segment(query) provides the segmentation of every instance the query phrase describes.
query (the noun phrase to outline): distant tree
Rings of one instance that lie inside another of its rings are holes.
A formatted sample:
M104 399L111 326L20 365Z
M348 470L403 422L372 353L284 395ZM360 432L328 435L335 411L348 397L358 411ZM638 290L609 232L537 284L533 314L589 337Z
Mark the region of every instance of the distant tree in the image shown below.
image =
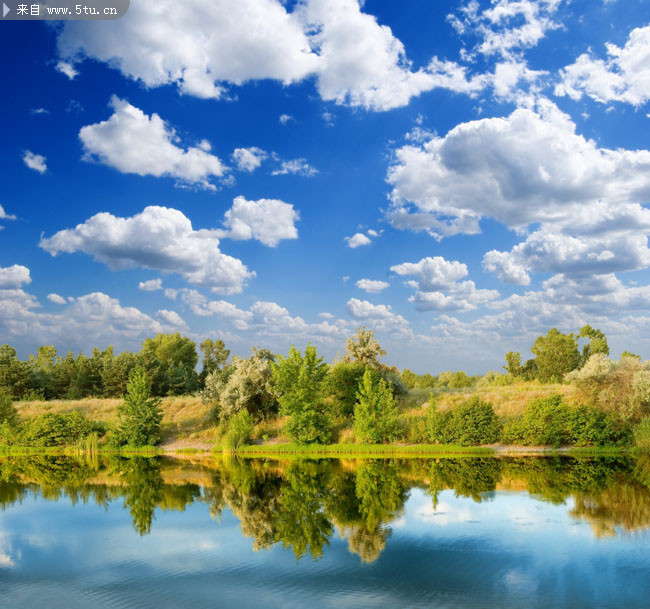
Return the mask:
M357 399L357 393L360 382L366 370L367 366L360 362L341 361L330 367L323 386L323 394L327 397L332 398L334 413L341 416L352 416Z
M539 373L536 360L534 358L526 361L523 367L522 372L522 377L526 380L533 380L539 378Z
M437 384L437 378L429 373L425 373L424 375L419 375L416 381L416 385L418 388L425 389L435 387Z
M8 344L0 345L0 387L6 387L15 398L21 398L28 389L31 375L31 370L29 364L18 359L15 349Z
M577 338L573 333L564 334L555 328L551 328L545 337L541 336L537 338L531 350L536 357L536 362L539 373L539 377L543 382L561 381L564 375L578 367L580 363L580 354L578 350Z
M580 365L584 365L590 357L592 355L600 353L608 357L609 353L609 348L605 334L601 331L592 327L587 324L580 329L579 337L589 339L589 342L584 345L583 347Z
M633 358L639 360L637 361L641 361L641 356L628 351L623 351L621 355L621 359L626 358Z
M199 375L199 383L202 388L205 386L205 380L209 374L217 370L222 370L230 355L230 350L225 348L225 344L221 339L214 341L208 338L200 344L200 348L203 355L203 365L201 373Z
M455 371L452 377L448 384L449 388L456 389L464 388L472 386L473 382L471 378L463 371Z
M18 422L18 414L16 409L13 404L12 396L8 388L4 387L0 387L0 425L6 424L12 427Z
M323 402L322 389L324 380L328 371L328 366L318 355L315 347L307 345L304 356L292 345L287 358L278 354L277 361L272 364L272 381L278 396L281 415L289 417L285 430L291 439L299 444L318 443L327 443L331 436L331 422Z
M506 372L514 377L519 377L523 375L524 369L521 363L521 356L519 352L515 352L511 351L511 352L506 353L505 357L506 361L506 366L502 367L506 370Z
M377 381L371 370L366 370L360 384L357 396L357 403L354 410L354 429L356 437L362 442L372 444L389 442L397 436L398 430L398 413L394 397L385 380L381 378Z
M151 380L151 387L153 395L177 395L191 393L198 389L198 376L195 370L198 360L195 343L188 338L182 336L178 332L171 334L158 333L154 338L148 338L144 341L140 354L140 363L146 370Z
M345 361L351 361L360 362L368 366L379 367L379 359L385 355L386 351L382 349L379 343L374 337L373 331L364 327L357 329L357 336L348 338L346 345L346 350Z
M136 368L131 373L127 387L127 391L122 405L118 406L119 430L120 443L134 446L157 445L160 440L160 425L163 414L159 406L160 398L150 398L150 389L148 377L144 369Z
M414 389L418 380L418 375L408 369L404 369L401 374L402 380L408 389Z

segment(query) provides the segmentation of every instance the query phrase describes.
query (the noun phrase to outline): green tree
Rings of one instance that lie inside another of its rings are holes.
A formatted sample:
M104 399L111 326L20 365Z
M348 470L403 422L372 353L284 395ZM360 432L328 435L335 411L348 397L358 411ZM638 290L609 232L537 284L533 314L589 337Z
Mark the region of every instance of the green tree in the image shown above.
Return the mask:
M211 406L211 416L215 422L226 421L240 410L245 409L258 418L267 416L277 411L277 402L271 380L272 374L271 366L275 357L269 350L253 348L253 352L250 358L246 359L234 356L232 360L232 365L227 367L222 371L214 371L208 375L202 395L203 402Z
M323 386L323 395L332 399L334 413L341 416L352 416L357 398L356 396L359 384L367 368L365 364L358 362L340 361L329 368L329 370Z
M354 410L354 429L356 437L362 442L374 444L388 442L397 437L398 433L398 412L393 395L385 380L381 378L377 381L371 370L366 370L359 386L357 397L357 403Z
M506 353L505 357L506 361L506 366L502 367L506 370L506 372L514 377L519 377L523 375L524 369L521 363L521 356L519 352L515 352L511 351L511 352Z
M144 341L140 354L140 363L146 370L151 380L151 390L154 395L178 395L190 393L198 389L198 376L195 369L198 359L195 343L188 338L182 336L178 332L171 334L158 333L154 338L148 338Z
M7 423L11 427L15 426L18 421L18 414L16 409L13 404L12 396L8 388L4 387L0 387L0 425Z
M287 358L278 355L277 363L272 364L272 380L277 393L281 414L289 417L285 430L292 440L300 444L317 443L327 443L331 436L331 421L326 410L322 395L323 383L328 371L328 366L318 355L315 347L307 345L304 356L292 345Z
M418 380L418 375L408 369L404 369L401 374L402 381L409 390L415 388Z
M638 360L639 361L641 360L641 356L633 353L629 351L626 350L621 353L621 359L626 358L633 358Z
M577 338L573 333L565 334L553 327L548 331L546 337L538 336L531 350L535 356L540 379L545 382L556 382L561 381L564 375L577 368L580 363L580 354L578 350Z
M605 334L601 331L592 327L588 324L580 329L579 337L589 339L589 342L584 345L583 347L580 365L584 365L588 360L591 355L600 353L608 357L609 353L609 348Z
M28 362L24 362L18 359L15 349L8 344L0 345L0 387L7 387L15 398L21 398L28 389L31 375L31 369Z
M202 371L199 375L199 383L202 388L205 386L205 381L208 375L218 370L222 370L226 363L231 351L225 348L225 343L221 340L214 341L208 338L201 343L200 347L203 357Z
M132 373L127 384L127 391L122 405L118 406L119 430L120 443L135 446L157 445L160 440L160 425L163 415L162 411L159 407L160 398L150 398L149 394L150 390L148 376L143 368L135 368Z
M346 345L346 350L345 361L353 361L362 363L366 365L375 367L379 366L379 359L385 355L386 351L382 349L379 343L374 337L373 331L364 327L357 329L357 336L348 338Z

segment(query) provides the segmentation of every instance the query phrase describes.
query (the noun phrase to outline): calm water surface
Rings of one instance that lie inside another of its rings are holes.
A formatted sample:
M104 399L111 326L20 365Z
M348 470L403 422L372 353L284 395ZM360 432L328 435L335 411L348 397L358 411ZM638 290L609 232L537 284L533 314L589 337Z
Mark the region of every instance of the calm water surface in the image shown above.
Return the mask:
M4 608L201 608L445 608L649 608L650 599L650 459L493 458L329 461L204 460L193 462L169 459L123 458L96 460L56 457L0 458L0 605Z

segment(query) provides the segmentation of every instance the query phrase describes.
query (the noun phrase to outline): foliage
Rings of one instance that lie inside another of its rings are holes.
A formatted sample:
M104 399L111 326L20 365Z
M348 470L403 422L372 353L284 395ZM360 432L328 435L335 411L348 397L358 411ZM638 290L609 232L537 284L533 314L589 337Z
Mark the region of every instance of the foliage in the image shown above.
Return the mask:
M551 328L544 337L540 335L536 340L531 350L536 357L536 361L539 377L544 382L556 382L561 380L563 376L578 367L580 363L580 354L578 350L577 338L573 333L564 334L555 328Z
M615 415L590 406L572 407L563 402L561 396L558 395L531 401L522 417L510 421L505 425L502 437L504 442L528 445L549 445L553 446L570 445L582 446L615 444L625 441L627 437L627 431L625 427Z
M450 371L444 371L438 377L437 386L441 388L456 389L468 388L474 384L474 380L462 371L458 371L454 372Z
M426 414L426 428L428 441L433 444L457 444L463 446L477 446L497 442L500 435L501 425L491 404L481 401L478 397L474 397L447 411L443 412L439 411L435 404L429 407Z
M642 362L635 357L625 357L616 362L609 359L602 353L598 353L591 356L584 366L579 370L574 371L566 376L566 380L576 386L580 398L588 404L600 407L603 410L616 413L621 419L634 422L639 420L650 413L650 368L646 362Z
M290 417L284 429L292 440L300 444L325 443L330 440L332 424L323 401L322 390L323 383L328 371L328 366L318 355L315 347L307 345L304 356L292 345L287 357L278 356L278 361L272 365L272 382L278 397L281 415Z
M127 392L124 398L123 404L118 407L119 427L119 443L135 447L144 446L154 446L160 442L160 426L162 415L159 398L150 398L149 379L144 369L138 368L132 372L127 387Z
M357 397L357 403L354 410L354 428L356 437L363 443L375 444L388 442L394 439L398 433L398 413L393 395L385 380L381 378L377 381L371 370L366 370L359 386Z
M366 370L366 365L360 362L345 361L341 361L330 367L323 386L323 394L332 398L333 404L333 410L335 414L343 416L351 416L354 411L354 406L356 402L356 396L359 384Z
M448 435L446 443L454 443L464 446L490 444L498 441L501 429L500 423L491 404L482 401L477 397L473 397L450 411L451 415L448 422L446 431Z
M515 378L510 373L506 374L501 374L495 371L489 371L478 381L477 386L480 387L504 386L513 385Z
M510 376L514 377L518 377L523 375L524 368L521 363L521 356L519 352L511 352L506 353L505 357L506 361L506 366L503 367Z
M401 374L402 381L407 388L411 389L415 388L418 380L418 375L408 369L404 369Z
M18 421L18 414L13 404L12 396L9 390L4 387L0 387L0 425L5 423L13 427Z
M592 327L588 324L580 329L579 337L584 338L588 338L589 342L584 345L581 357L581 364L586 363L592 355L597 354L609 355L609 348L605 334L601 331Z
M253 348L253 352L250 358L246 359L235 356L232 359L232 365L221 371L215 370L207 376L202 397L203 401L211 406L211 418L216 422L227 420L242 409L246 409L257 418L265 417L277 411L277 402L271 380L272 374L272 367L275 357L269 350Z
M198 359L195 342L177 332L172 334L159 333L153 338L147 338L143 343L140 353L140 365L144 367L151 381L151 390L154 395L183 395L198 390L198 377L195 370Z
M250 442L255 425L253 417L247 410L243 409L233 416L228 423L227 431L225 439L225 445L232 450Z
M214 341L208 338L200 344L200 348L203 354L203 361L202 370L198 378L201 388L205 387L206 377L216 371L222 371L230 355L230 350L225 348L225 344L221 339Z
M637 446L645 452L650 452L650 416L645 416L634 429L634 438Z
M41 447L73 445L95 432L102 433L106 430L95 422L89 420L80 412L75 410L67 413L46 413L25 421L21 425L15 438L15 443L27 446Z
M382 349L379 343L374 337L373 331L363 326L363 328L357 328L357 336L348 338L346 345L346 350L345 361L352 361L359 362L368 366L379 366L379 359L385 355L386 351Z

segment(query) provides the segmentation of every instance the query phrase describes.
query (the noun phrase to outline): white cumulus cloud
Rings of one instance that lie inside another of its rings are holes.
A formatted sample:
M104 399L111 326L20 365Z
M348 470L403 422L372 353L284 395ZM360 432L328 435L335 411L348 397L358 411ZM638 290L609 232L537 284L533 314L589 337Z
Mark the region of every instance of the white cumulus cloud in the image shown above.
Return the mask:
M220 237L241 240L255 239L268 246L274 247L283 239L298 239L298 232L295 224L299 219L299 215L292 205L276 199L261 199L257 201L248 201L243 196L239 196L234 199L232 207L225 213L223 223L227 230L216 231Z
M179 146L179 139L174 130L157 114L149 115L125 101L114 96L109 103L114 112L108 120L85 126L79 132L87 160L95 160L114 168L123 173L133 173L141 176L170 177L176 178L180 183L198 186L214 190L215 186L209 180L214 177L222 177L227 170L218 157L210 153L210 144L202 140L199 145L186 148Z
M389 287L389 283L385 281L377 280L363 279L359 279L355 285L359 288L369 293L378 293L385 289Z
M254 276L240 260L224 254L219 250L219 237L217 231L204 229L194 230L189 219L181 211L159 206L148 206L140 213L128 218L117 217L107 212L99 213L72 229L61 230L51 237L41 239L40 246L53 255L81 251L108 265L112 270L136 266L168 273L178 273L189 283L212 288L215 292L229 294L241 292L248 279Z
M584 94L601 103L617 101L639 106L650 100L650 24L644 27L633 29L626 43L622 48L610 43L606 45L608 59L595 58L590 52L580 55L575 62L560 71L561 82L556 85L555 94L560 96L567 95L578 101Z
M30 270L24 266L16 264L9 267L0 267L0 289L19 289L23 284L27 284L31 283Z
M138 288L143 291L151 291L162 290L162 278L157 278L155 279L147 280L139 283Z
M23 161L27 167L36 171L42 174L47 171L46 157L42 155L31 152L33 151L26 150L23 155Z
M257 147L250 147L248 148L237 148L233 151L232 158L236 166L240 171L251 172L260 167L261 163L268 157L267 153L263 150Z

